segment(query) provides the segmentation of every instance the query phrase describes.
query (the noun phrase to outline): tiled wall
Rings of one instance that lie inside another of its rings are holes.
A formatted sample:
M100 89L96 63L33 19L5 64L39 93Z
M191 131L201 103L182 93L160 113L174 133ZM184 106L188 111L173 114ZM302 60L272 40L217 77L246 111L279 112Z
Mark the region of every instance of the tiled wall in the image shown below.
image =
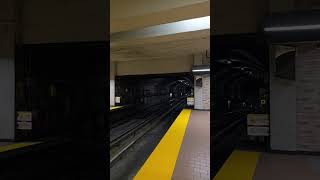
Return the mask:
M206 110L210 110L210 75L200 75L202 76L197 75L196 77L195 75L195 79L198 77L202 77L202 87L199 87L195 86L195 109Z
M320 151L320 50L313 47L300 47L297 49L296 66L296 72L297 94L296 101L297 105L296 107L297 115L296 113L297 123L297 151Z
M203 109L209 110L210 108L210 75L204 75L203 78L203 89L202 93L203 99L202 98L203 104Z
M115 64L114 62L110 62L110 106L114 106L115 104Z

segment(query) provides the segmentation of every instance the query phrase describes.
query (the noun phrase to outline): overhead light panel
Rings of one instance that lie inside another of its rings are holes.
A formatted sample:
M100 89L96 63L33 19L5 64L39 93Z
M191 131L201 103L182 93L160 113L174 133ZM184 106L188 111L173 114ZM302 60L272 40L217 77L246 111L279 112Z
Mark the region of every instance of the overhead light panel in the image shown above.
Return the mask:
M197 69L195 70L191 70L194 72L210 72L210 69Z
M205 66L203 65L199 66L195 66L192 68L192 72L197 73L205 73L210 72L210 66L206 65Z
M269 32L284 31L288 31L305 30L313 30L320 29L320 24L316 24L314 25L302 25L290 26L286 26L272 27L268 27L264 28L264 31Z
M181 33L194 32L192 31L209 30L210 28L210 16L204 16L206 17L202 17L191 19L168 23L164 24L157 25L144 28L135 30L133 30L111 34L111 43L113 43L116 41L144 38L163 36Z

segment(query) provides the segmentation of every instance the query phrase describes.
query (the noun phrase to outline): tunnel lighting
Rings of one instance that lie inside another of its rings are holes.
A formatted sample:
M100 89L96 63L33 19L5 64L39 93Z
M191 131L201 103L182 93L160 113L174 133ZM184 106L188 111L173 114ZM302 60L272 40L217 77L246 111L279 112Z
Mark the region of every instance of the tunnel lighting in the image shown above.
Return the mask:
M225 64L231 64L233 62L231 60L225 59L219 59L221 60L217 60L217 62L221 62Z
M264 31L269 32L282 31L286 31L303 30L311 30L320 29L320 24L316 24L318 25L306 25L294 26L290 26L274 27L268 27L264 28Z
M193 70L191 71L193 72L210 72L210 69L195 69Z

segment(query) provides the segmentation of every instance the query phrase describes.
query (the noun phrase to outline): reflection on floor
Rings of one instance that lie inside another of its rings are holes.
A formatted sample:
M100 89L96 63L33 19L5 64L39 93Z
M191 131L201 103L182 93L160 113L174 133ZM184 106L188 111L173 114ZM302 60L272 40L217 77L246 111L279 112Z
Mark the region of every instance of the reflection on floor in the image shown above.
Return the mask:
M118 109L124 107L122 106L112 106L111 105L110 110L113 110Z

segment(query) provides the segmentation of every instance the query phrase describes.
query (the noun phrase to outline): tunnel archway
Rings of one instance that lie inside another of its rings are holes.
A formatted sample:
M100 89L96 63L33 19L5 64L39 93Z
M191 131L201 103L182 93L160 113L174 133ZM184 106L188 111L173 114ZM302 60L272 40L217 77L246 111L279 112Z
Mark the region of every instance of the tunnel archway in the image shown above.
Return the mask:
M152 104L161 102L168 101L173 98L186 97L191 95L193 91L193 75L190 73L174 73L170 74L162 74L142 75L138 75L120 76L116 77L116 96L121 97L121 101L120 105L141 104Z

